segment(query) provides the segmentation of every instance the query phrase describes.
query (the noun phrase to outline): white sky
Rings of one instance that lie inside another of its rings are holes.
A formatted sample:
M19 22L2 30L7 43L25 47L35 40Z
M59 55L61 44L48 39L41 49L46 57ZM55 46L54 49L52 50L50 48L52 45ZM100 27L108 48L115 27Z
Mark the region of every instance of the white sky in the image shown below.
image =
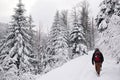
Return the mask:
M70 10L74 6L78 3L82 1L83 0L22 0L22 3L25 4L25 9L27 10L27 14L31 13L30 14L32 15L34 22L34 23L38 28L39 23L43 26L42 29L43 31L47 31L48 28L49 30L48 26L49 28L52 24L54 17L55 14L57 10L68 9ZM4 22L6 23L10 22L11 16L14 12L14 8L15 8L19 0L0 0L0 22ZM88 0L88 1L90 5L90 12L95 18L95 16L98 12L98 7L101 1L102 0Z

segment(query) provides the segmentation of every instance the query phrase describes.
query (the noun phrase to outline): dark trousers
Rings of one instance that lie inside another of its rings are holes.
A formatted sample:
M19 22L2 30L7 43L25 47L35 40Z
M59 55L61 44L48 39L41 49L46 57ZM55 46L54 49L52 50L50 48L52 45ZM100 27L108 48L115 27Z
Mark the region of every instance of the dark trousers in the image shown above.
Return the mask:
M100 72L102 65L102 63L100 62L95 62L95 69L99 77L100 74Z

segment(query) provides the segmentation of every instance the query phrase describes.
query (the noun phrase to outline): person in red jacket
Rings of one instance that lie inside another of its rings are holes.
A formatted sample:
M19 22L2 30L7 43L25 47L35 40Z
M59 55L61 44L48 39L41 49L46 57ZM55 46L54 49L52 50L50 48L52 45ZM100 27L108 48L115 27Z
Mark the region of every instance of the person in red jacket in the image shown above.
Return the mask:
M102 67L102 62L103 64L104 59L103 55L98 48L96 48L94 54L93 52L92 61L93 66L95 63L95 69L98 75L99 76L100 76L100 72Z

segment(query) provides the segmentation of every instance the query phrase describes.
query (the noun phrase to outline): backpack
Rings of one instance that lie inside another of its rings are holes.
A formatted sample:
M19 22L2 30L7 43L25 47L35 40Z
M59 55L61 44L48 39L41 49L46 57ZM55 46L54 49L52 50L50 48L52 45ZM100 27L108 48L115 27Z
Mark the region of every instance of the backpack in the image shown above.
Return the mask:
M101 60L101 56L100 55L101 53L100 52L96 52L95 55L94 59L96 63L97 62L100 62Z

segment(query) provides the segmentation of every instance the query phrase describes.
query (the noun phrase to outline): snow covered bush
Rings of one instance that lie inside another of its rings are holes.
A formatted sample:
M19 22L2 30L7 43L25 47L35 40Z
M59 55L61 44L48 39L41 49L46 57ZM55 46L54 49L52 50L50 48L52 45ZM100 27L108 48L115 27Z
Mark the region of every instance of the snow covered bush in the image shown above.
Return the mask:
M96 20L97 26L99 31L101 32L107 29L108 25L109 21L110 23L110 17L111 19L112 15L115 15L113 14L120 16L119 13L120 15L120 1L118 0L103 0L100 5L100 11L98 15L97 16Z
M35 80L35 76L30 73L24 73L24 74L20 76L20 80Z

